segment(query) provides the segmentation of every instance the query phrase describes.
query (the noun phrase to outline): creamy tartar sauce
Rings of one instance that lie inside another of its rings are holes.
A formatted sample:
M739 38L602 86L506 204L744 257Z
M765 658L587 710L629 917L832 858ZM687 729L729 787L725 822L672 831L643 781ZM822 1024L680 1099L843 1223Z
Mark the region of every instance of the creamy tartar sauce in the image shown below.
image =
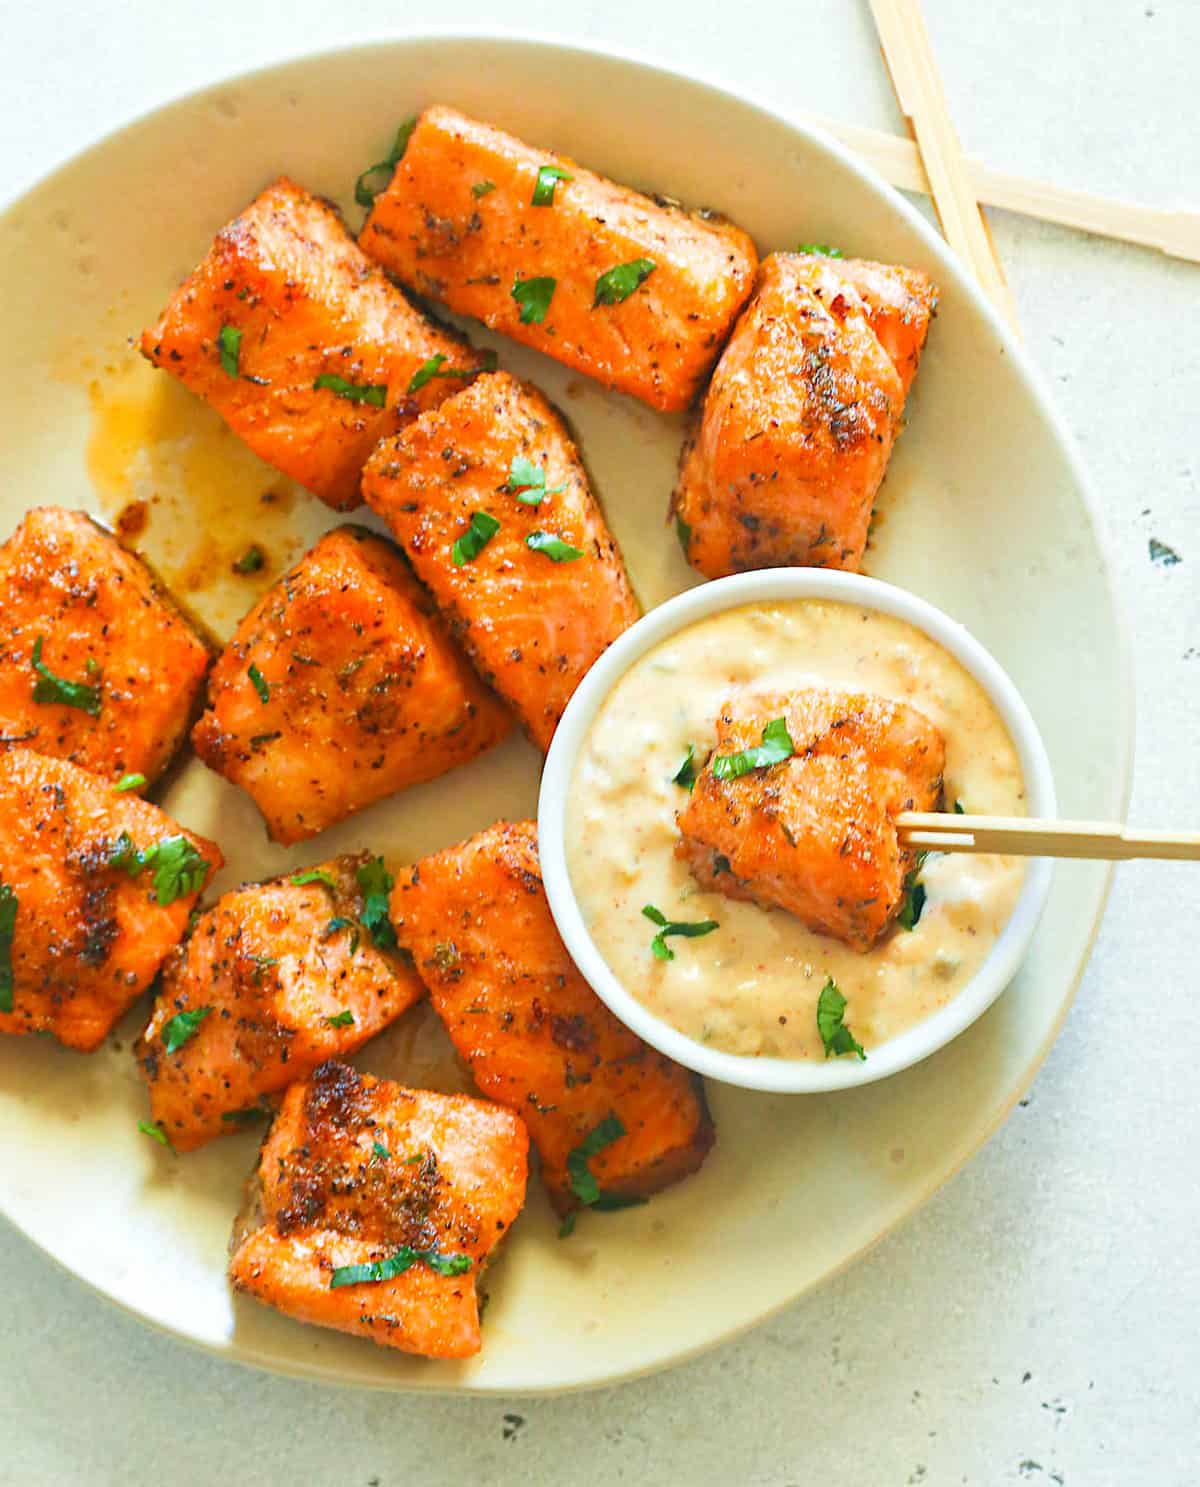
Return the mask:
M946 746L945 795L948 810L958 799L967 813L1021 815L1027 810L1017 754L1003 723L981 686L937 643L906 622L837 602L797 600L747 605L696 623L659 644L631 667L602 704L575 766L567 809L566 852L571 883L595 946L630 993L656 1015L693 1038L729 1053L797 1059L824 1058L815 1013L820 990L831 976L847 1000L845 1022L868 1052L941 1008L965 986L986 956L1013 909L1024 874L1019 858L945 853L927 857L920 876L928 895L916 929L893 928L866 954L808 929L792 915L702 890L674 852L685 791L671 780L691 743L700 764L714 746L721 704L740 691L784 691L815 687L871 693L906 702L921 710L942 732ZM672 920L717 920L719 929L701 938L671 940L675 959L660 961L650 953L655 927L640 911L650 903Z

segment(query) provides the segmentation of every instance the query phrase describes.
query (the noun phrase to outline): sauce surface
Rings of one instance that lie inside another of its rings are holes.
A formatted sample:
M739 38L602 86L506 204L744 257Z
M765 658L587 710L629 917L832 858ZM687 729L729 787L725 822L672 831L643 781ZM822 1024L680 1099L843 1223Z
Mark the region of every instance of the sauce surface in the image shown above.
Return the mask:
M916 706L941 730L946 742L945 799L949 810L958 799L967 813L1025 815L1024 787L1017 755L1002 721L981 686L938 644L908 623L839 602L799 600L748 605L707 618L665 640L635 663L603 702L576 762L567 809L565 851L572 885L594 944L629 992L656 1015L699 1042L735 1054L818 1060L825 1056L816 1023L817 999L830 976L847 999L845 1021L868 1052L932 1014L962 990L980 966L1014 907L1025 872L1019 858L931 853L919 873L928 897L915 930L895 927L866 954L810 930L791 915L702 890L674 852L685 792L671 781L691 743L701 763L715 743L715 722L723 703L737 692L823 688L874 693ZM702 938L673 940L674 961L657 961L649 949L656 928L640 912L649 902L674 919L716 919L720 929Z

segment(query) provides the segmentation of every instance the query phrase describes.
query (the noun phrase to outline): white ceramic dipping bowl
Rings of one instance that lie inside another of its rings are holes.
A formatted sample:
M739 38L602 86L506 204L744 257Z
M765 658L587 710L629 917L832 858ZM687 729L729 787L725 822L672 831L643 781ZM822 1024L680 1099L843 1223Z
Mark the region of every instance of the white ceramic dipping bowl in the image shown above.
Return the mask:
M842 602L908 622L934 640L975 678L992 701L1016 748L1023 776L1029 815L1051 817L1056 814L1053 780L1046 750L1031 714L1014 685L997 661L958 623L926 601L899 588L863 576L817 569L791 568L749 573L702 584L655 608L616 641L593 666L571 700L555 734L541 781L538 812L539 850L546 892L557 927L573 960L596 993L622 1022L662 1053L707 1077L742 1087L777 1092L825 1092L864 1084L889 1076L929 1056L976 1021L1012 979L1037 927L1051 884L1052 862L1031 858L1013 911L980 969L952 1001L925 1020L871 1050L867 1060L831 1059L823 1062L740 1055L715 1050L682 1033L636 1000L611 970L589 934L572 887L566 859L566 806L578 755L602 703L630 667L667 637L723 611L756 603L811 599Z

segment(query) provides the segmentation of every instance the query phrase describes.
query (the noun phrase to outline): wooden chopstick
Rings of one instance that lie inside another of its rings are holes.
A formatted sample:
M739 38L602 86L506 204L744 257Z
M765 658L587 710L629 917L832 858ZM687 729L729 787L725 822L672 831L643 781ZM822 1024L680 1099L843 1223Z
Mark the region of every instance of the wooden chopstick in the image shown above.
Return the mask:
M904 812L895 817L902 845L923 849L967 853L998 853L1010 855L1119 860L1146 858L1200 861L1200 832L1131 831L1116 823L938 813Z
M1153 249L1183 260L1200 263L1200 211L1163 209L1113 200L994 169L968 154L963 157L975 195L980 202L1037 219ZM809 122L833 136L869 164L895 188L931 195L930 183L918 147L911 139L810 114Z
M1018 326L1015 305L976 197L962 150L952 123L918 0L869 0L898 102L912 129L924 163L932 198L948 244L974 273L983 291L1015 330Z

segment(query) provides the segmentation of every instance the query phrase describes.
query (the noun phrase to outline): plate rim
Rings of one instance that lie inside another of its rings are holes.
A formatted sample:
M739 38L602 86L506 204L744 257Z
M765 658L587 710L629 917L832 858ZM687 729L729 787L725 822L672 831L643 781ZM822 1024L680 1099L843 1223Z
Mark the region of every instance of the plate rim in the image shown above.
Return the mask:
M1118 642L1114 658L1119 711L1116 728L1121 746L1113 807L1122 823L1126 820L1133 782L1136 718L1132 632L1127 604L1118 583L1112 535L1073 431L1051 398L1048 380L1020 341L939 234L898 190L819 124L783 103L763 103L696 66L679 67L639 49L592 40L571 32L497 24L484 27L465 23L433 27L404 27L363 36L343 44L286 50L256 65L177 91L147 109L128 115L80 149L56 156L52 163L0 200L0 222L34 193L161 115L234 87L249 86L289 68L396 47L464 43L552 51L615 62L701 89L786 127L834 159L915 232L944 277L951 279L988 325L1036 402L1037 410L1060 447L1090 520ZM1082 949L1066 983L1058 1013L1007 1097L971 1137L970 1143L917 1187L908 1203L869 1238L788 1295L716 1333L660 1358L599 1378L501 1388L472 1383L415 1383L402 1379L343 1377L321 1366L307 1367L297 1359L266 1358L231 1339L223 1345L191 1334L113 1294L77 1273L0 1206L0 1218L74 1281L138 1322L224 1362L338 1388L441 1397L546 1397L582 1393L630 1382L683 1365L751 1331L844 1273L907 1222L991 1140L1033 1082L1062 1030L1092 955L1113 887L1115 864L1106 865Z

